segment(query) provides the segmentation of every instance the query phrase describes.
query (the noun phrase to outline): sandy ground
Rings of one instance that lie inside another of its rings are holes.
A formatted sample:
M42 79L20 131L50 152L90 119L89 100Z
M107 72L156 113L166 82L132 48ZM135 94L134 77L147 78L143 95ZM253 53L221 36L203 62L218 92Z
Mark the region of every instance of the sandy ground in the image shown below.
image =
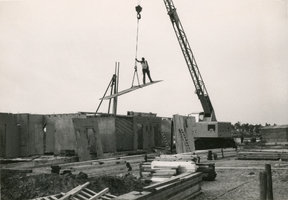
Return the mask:
M283 162L282 160L280 167L278 166L279 162L277 161L270 161L264 160L260 161L248 160L236 160L234 157L229 159L224 159L213 161L215 164L217 176L215 181L203 181L202 190L202 194L194 198L197 200L212 200L216 199L223 200L252 200L260 198L259 173L261 171L265 171L265 164L271 164L272 170L273 194L274 200L288 200L288 162Z

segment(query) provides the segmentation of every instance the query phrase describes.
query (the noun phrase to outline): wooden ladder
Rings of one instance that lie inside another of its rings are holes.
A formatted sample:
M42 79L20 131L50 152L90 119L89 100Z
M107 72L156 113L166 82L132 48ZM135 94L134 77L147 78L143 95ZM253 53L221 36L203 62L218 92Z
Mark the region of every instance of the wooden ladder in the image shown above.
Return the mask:
M170 146L169 145L166 137L164 132L161 132L162 137L164 140L165 146L167 150L170 150Z
M89 184L89 182L86 182L85 184L78 186L75 188L66 193L62 193L54 195L51 195L46 197L42 197L34 199L35 200L94 200L98 199L105 200L109 200L117 197L108 193L110 188L106 188L98 193L95 192L87 188L86 188Z
M188 142L188 140L185 133L183 129L181 129L180 127L179 132L182 137L184 141L185 147L189 150L187 151L192 152Z

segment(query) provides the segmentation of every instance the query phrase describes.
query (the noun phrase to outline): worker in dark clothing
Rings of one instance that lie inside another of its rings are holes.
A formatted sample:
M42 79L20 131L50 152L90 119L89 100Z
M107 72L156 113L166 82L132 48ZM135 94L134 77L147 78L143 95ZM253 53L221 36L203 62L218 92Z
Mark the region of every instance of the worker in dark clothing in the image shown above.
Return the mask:
M142 67L143 77L143 84L147 83L145 81L145 79L146 73L151 83L153 82L151 78L150 73L148 62L146 61L144 57L143 56L141 61L139 61L136 57L135 59L136 61L141 63Z

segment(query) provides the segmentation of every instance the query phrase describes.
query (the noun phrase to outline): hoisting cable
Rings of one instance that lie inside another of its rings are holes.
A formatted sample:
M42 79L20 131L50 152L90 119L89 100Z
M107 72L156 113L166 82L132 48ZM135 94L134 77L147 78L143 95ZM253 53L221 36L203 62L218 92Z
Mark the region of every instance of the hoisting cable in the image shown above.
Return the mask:
M138 82L138 85L140 85L139 78L137 71L137 63L136 58L137 60L138 45L138 41L139 25L139 21L141 18L141 14L140 14L142 10L142 7L139 5L135 7L137 14L137 27L136 42L136 47L135 60L134 73L132 82L132 86L130 87L134 87L133 86L135 75L136 74Z

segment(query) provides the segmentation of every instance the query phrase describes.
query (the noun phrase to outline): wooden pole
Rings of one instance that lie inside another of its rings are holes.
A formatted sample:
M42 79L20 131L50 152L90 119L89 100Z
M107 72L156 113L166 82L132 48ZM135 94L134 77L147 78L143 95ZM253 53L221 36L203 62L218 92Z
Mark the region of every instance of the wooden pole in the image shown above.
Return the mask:
M140 161L139 168L139 174L141 179L143 177L142 172L143 168L142 170L142 163Z
M260 189L260 200L266 200L266 196L267 184L267 176L266 172L263 172L263 171L259 173Z
M267 200L273 200L273 189L272 180L271 165L269 164L265 164L265 171L267 175Z

